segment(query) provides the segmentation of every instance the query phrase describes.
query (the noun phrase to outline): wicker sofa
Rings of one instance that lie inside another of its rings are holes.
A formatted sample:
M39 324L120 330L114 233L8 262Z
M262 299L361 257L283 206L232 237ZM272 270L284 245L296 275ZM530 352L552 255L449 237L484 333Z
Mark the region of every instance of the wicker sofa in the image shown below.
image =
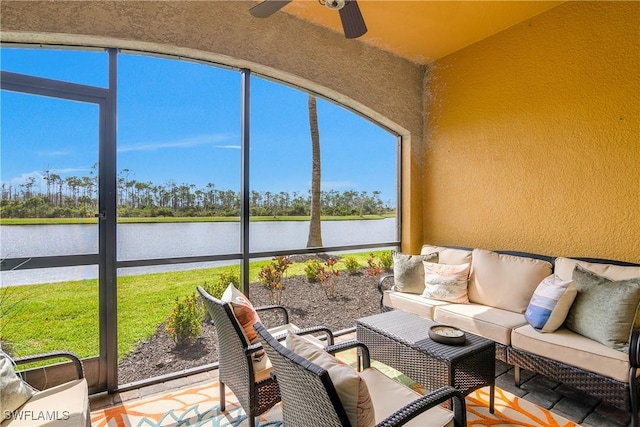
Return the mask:
M401 309L496 341L496 358L515 367L516 385L520 384L520 370L525 369L545 375L621 409L631 412L633 426L638 427L638 401L639 383L636 370L640 365L640 316L636 316L629 338L628 348L616 349L572 331L564 321L556 331L543 333L533 328L525 315L530 306L531 298L546 277L571 281L577 265L615 282L640 277L640 265L620 261L599 259L554 257L538 254L509 251L489 251L480 249L424 245L418 259L446 265L469 265L468 288L468 303L458 303L432 298L428 292L423 294L398 285L399 280L392 275L383 276L378 283L381 311ZM398 276L399 272L394 263L394 273Z

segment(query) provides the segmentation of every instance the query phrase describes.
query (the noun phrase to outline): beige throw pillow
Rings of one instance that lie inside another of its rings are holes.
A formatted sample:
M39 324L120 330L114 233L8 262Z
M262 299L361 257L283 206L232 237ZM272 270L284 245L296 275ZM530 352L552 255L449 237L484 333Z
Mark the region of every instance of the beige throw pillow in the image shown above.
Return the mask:
M427 262L423 262L425 277L425 289L421 296L427 298L457 303L469 303L467 291L470 264L452 265Z
M10 413L16 410L25 403L35 394L33 390L22 381L14 371L14 364L10 357L0 350L0 413L3 419L11 415Z
M424 272L423 261L437 261L438 257L437 253L422 255L408 255L392 251L394 278L394 286L391 288L396 291L421 295L425 287L424 278Z
M626 280L612 281L580 266L576 264L573 275L576 284L578 293L567 318L566 327L574 332L592 339L616 350L628 352L628 343L640 302L640 277Z
M346 364L325 351L303 337L289 333L286 339L286 345L288 349L315 364L326 370L329 375L352 426L357 427L375 427L375 413L369 392L365 382L356 370Z

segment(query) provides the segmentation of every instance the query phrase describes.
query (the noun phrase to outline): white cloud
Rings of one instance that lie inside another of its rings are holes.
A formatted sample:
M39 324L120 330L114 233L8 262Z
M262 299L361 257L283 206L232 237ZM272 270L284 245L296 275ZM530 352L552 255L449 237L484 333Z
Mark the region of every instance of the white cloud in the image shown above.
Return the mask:
M233 137L229 135L219 134L213 135L203 135L184 139L161 142L139 143L127 145L120 145L118 148L118 152L148 151L153 151L170 148L187 148L205 145L212 145L216 143L227 141L233 139ZM228 148L237 148L234 146L217 146L215 147Z

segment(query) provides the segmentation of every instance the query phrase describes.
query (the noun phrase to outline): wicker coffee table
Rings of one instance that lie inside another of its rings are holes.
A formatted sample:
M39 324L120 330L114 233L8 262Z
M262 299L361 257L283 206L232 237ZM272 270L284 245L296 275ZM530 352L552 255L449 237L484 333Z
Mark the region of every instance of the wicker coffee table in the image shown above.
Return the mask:
M369 348L371 358L387 365L403 373L430 391L445 385L450 385L458 389L465 395L481 387L490 386L490 413L494 412L495 370L495 342L466 332L466 343L462 345L448 345L436 343L429 338L428 329L437 323L397 309L357 320L357 338Z

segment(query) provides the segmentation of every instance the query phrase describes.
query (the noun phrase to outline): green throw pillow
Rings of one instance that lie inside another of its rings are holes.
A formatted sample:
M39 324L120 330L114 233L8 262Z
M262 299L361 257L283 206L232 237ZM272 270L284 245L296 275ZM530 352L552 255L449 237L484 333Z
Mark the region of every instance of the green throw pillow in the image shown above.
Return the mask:
M421 294L425 288L425 276L424 272L423 261L432 262L437 262L438 257L438 253L422 255L413 255L403 254L394 250L392 253L393 262L394 282L393 290L406 293Z
M592 339L616 350L628 352L628 342L637 313L640 300L640 277L626 280L614 281L596 274L576 264L573 274L578 293L567 318L566 323L567 328L579 334Z

